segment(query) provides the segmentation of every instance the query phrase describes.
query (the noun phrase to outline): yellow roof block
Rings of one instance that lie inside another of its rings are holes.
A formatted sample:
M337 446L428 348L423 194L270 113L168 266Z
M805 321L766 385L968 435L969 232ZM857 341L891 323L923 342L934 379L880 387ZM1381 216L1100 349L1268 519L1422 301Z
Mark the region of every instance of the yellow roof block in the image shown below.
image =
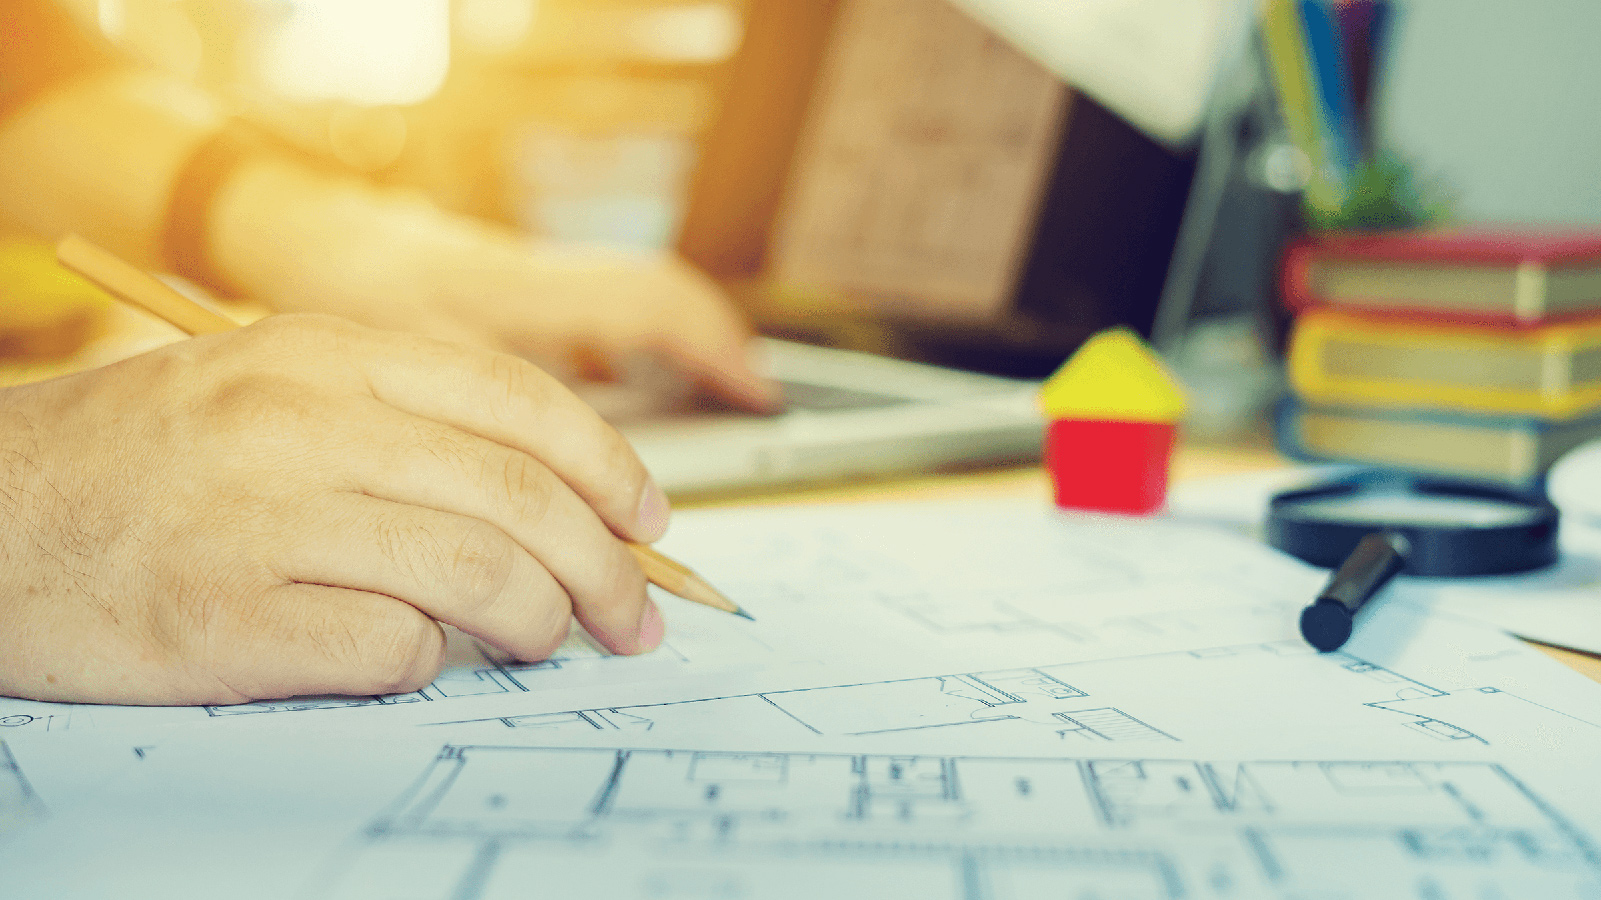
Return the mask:
M1168 422L1182 419L1186 409L1186 400L1179 385L1150 348L1130 329L1119 327L1100 332L1088 340L1042 387L1039 398L1042 409L1048 418Z

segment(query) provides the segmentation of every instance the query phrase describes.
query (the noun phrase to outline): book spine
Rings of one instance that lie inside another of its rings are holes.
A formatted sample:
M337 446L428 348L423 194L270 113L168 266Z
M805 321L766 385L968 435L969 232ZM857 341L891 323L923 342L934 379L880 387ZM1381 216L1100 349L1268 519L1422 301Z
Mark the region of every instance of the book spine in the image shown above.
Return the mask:
M1394 327L1419 329L1434 328L1482 328L1511 333L1528 333L1550 325L1582 323L1597 318L1594 312L1575 312L1531 320L1520 318L1513 313L1497 314L1474 312L1446 312L1426 307L1387 307L1378 310L1355 303L1337 301L1313 295L1295 301L1300 305L1290 308L1288 299L1285 306L1298 314L1321 310L1360 316L1371 321L1391 323Z
M1597 312L1582 310L1555 316L1549 316L1547 268L1539 263L1525 262L1516 269L1516 293L1513 309L1503 313L1484 311L1465 312L1443 310L1420 303L1415 306L1395 306L1386 304L1381 308L1370 307L1361 298L1341 299L1327 297L1318 290L1316 283L1319 270L1324 266L1337 266L1350 258L1339 254L1329 255L1314 239L1300 239L1284 248L1279 267L1279 285L1282 303L1287 310L1297 314L1315 309L1339 310L1410 325L1427 326L1432 324L1480 326L1511 329L1523 329L1595 317Z
M1303 398L1320 403L1388 408L1424 407L1473 413L1514 415L1556 420L1569 420L1601 407L1601 384L1575 385L1572 379L1572 356L1580 349L1594 344L1571 332L1537 333L1490 329L1405 327L1344 315L1313 313L1299 317L1292 332L1287 367L1291 385ZM1477 354L1523 354L1539 360L1539 383L1523 389L1472 383L1467 376ZM1458 371L1435 370L1424 376L1396 376L1384 374L1387 359L1399 360L1426 351L1454 352L1462 358ZM1326 363L1336 343L1373 363L1375 374L1330 371Z
M1525 489L1536 489L1545 478L1539 450L1540 432L1544 425L1538 420L1471 416L1444 416L1435 411L1378 412L1348 407L1310 405L1293 397L1280 403L1274 425L1276 449L1291 459L1315 463L1338 463L1371 466L1417 474L1491 481ZM1319 442L1308 437L1307 418L1327 417L1347 422L1364 430L1392 421L1410 426L1423 422L1444 426L1440 436L1446 440L1453 427L1461 430L1456 440L1471 440L1475 433L1495 431L1507 434L1506 455L1495 474L1472 465L1466 467L1450 450L1432 455L1426 445L1408 444L1409 452L1399 453L1374 444L1361 451L1347 445L1342 451L1318 446Z
M1309 240L1298 240L1288 245L1283 252L1280 269L1280 287L1283 304L1287 310L1298 313L1326 301L1315 293L1312 286L1313 268L1317 259L1316 248Z

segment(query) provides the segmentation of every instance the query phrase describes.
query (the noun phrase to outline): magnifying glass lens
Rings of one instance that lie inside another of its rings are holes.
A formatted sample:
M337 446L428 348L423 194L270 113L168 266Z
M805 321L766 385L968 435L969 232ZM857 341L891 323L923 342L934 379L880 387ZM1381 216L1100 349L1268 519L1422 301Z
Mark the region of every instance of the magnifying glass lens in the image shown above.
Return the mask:
M1287 505L1287 510L1306 521L1370 524L1374 527L1419 527L1442 526L1497 527L1525 525L1534 522L1541 513L1528 505L1475 497L1403 493L1385 494L1356 493L1344 496L1311 497Z

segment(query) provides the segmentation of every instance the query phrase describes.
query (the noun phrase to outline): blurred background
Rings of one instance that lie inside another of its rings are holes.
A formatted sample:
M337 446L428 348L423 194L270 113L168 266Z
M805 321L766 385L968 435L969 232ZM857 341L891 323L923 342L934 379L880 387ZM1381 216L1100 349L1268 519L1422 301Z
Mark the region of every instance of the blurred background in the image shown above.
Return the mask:
M1092 332L1125 323L1152 339L1198 396L1196 430L1261 432L1263 412L1281 389L1279 362L1289 321L1275 301L1278 249L1306 227L1300 197L1309 177L1274 101L1271 77L1253 31L1261 6L1249 0L1105 0L1075 4L921 0L61 0L83 22L146 63L201 85L288 141L384 184L418 190L442 206L557 240L676 250L720 280L764 332L1002 374L1043 378ZM1376 127L1459 222L1601 224L1601 119L1591 95L1601 76L1589 39L1601 24L1601 5L1539 0L1511 9L1493 0L1398 1L1374 102ZM1059 29L1006 30L1006 6L1043 9ZM12 355L56 355L76 338L12 346Z
M83 21L144 62L204 87L288 141L386 184L417 189L442 206L554 239L642 248L674 248L725 283L765 331L1019 375L1044 376L1092 330L1122 320L1148 331L1193 167L1192 151L1165 147L1072 89L983 24L943 0L343 0L61 0Z

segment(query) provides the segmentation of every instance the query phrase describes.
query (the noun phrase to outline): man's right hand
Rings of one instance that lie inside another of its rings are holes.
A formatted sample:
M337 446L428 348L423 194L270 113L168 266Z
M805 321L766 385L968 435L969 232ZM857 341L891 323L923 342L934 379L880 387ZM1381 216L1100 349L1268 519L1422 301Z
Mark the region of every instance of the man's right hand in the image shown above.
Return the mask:
M624 439L551 377L515 357L365 328L335 318L281 315L233 333L188 340L103 369L0 392L0 693L40 700L153 704L221 704L316 693L381 694L420 689L442 665L444 622L530 662L545 657L566 637L573 617L613 653L641 653L659 645L664 627L625 540L653 542L667 529L668 503Z

